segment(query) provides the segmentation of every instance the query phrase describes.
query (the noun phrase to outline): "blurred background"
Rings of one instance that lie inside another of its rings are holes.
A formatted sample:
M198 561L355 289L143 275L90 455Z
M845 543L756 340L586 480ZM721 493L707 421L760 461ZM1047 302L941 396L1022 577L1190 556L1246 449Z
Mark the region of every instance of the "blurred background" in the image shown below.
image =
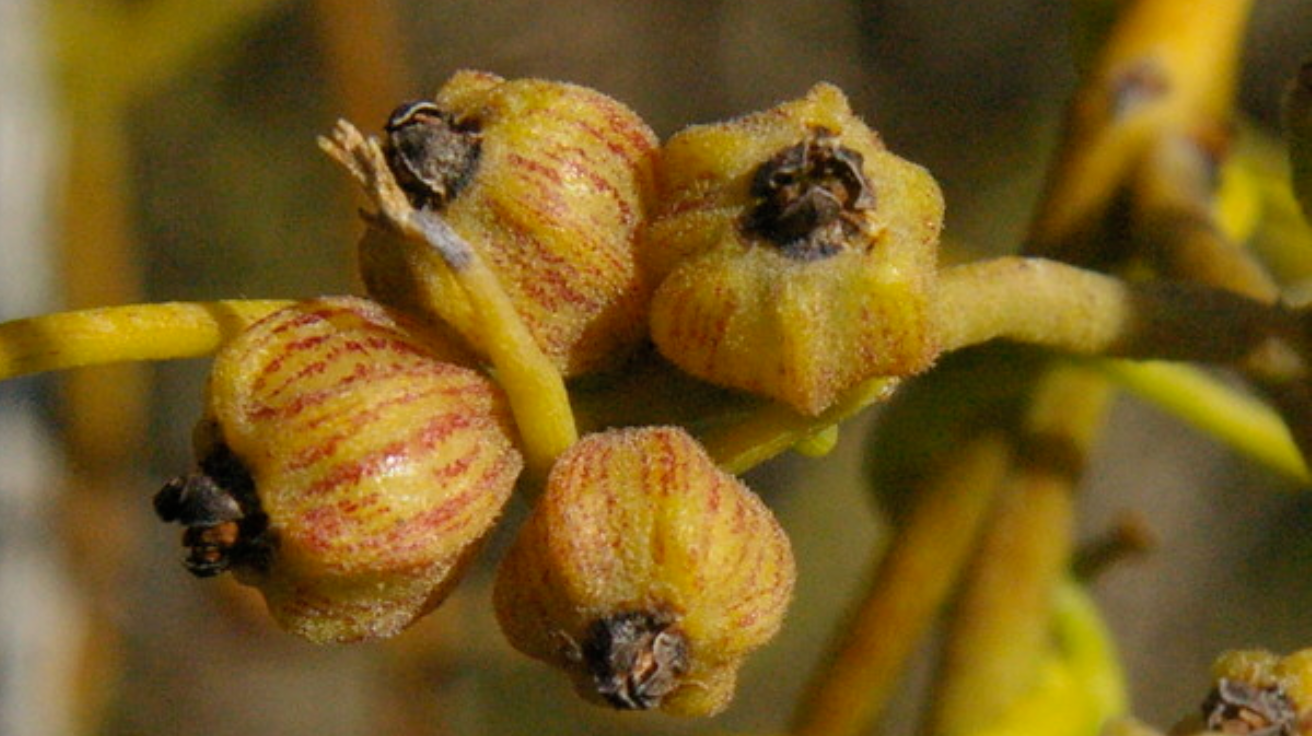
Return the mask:
M1076 75L1062 0L704 0L700 2L329 0L0 0L0 320L67 308L145 301L304 296L358 291L350 267L361 199L313 142L341 116L375 131L398 102L428 95L456 68L561 79L597 88L638 110L660 134L768 106L823 80L838 84L894 151L930 168L946 190L949 240L969 256L1013 251L1024 234ZM155 522L148 499L167 478L190 467L190 428L199 413L206 361L162 365L98 369L0 384L0 734L427 734L777 732L880 548L886 527L863 485L862 444L870 416L847 427L833 458L778 460L750 476L792 534L802 574L794 607L781 639L749 662L736 704L713 724L610 713L577 701L564 678L512 652L497 633L487 594L491 569L523 509L514 507L473 575L437 613L393 643L316 648L275 630L257 599L228 580L196 581L182 567L177 530ZM1161 541L1153 555L1107 574L1095 587L1124 653L1137 715L1163 726L1195 706L1219 650L1254 645L1289 651L1312 643L1312 497L1128 398L1119 402L1084 494L1083 533L1092 537L1128 508L1141 513ZM1312 47L1312 1L1260 0L1250 31L1241 104L1258 128L1273 132L1280 89ZM914 725L910 706L890 713L883 731L908 734Z

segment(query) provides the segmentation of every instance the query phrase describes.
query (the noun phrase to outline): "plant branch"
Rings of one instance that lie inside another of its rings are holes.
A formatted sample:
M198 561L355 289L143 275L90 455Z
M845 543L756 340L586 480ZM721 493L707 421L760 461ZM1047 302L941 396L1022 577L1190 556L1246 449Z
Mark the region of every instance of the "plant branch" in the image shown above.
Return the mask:
M1206 149L1206 144L1195 137L1164 135L1149 148L1130 186L1130 203L1133 238L1141 246L1134 250L1144 253L1164 278L1202 283L1234 292L1267 303L1275 303L1280 293L1275 281L1250 251L1228 237L1220 227L1214 205L1214 172L1217 154Z
M1105 262L1104 224L1109 210L1149 147L1161 134L1223 136L1229 116L1240 43L1253 0L1139 0L1126 4L1070 109L1065 140L1029 237L1027 253L1079 264Z
M795 714L793 736L853 736L867 732L889 697L906 662L952 588L975 545L976 537L1008 468L1009 452L1005 439L997 433L976 436L962 444L938 473L917 490L914 505L889 548L879 561L864 598L840 636L832 656L828 657Z
M947 736L977 732L995 723L1035 686L1049 648L1048 629L1053 613L1055 591L1065 577L1072 546L1075 490L1085 466L1088 448L1102 424L1110 394L1106 380L1085 368L1062 364L1045 371L1035 384L1024 421L1018 429L1015 459L953 611L931 708L929 733Z
M1086 355L1211 362L1239 362L1268 347L1271 338L1295 333L1292 317L1284 310L1217 289L1175 282L1128 283L1117 278L1042 259L1006 257L948 268L942 272L934 309L942 347L945 352L1000 338Z
M292 303L278 300L234 300L203 303L167 303L120 306L44 315L0 324L0 381L27 374L114 363L197 357L211 353L253 322Z

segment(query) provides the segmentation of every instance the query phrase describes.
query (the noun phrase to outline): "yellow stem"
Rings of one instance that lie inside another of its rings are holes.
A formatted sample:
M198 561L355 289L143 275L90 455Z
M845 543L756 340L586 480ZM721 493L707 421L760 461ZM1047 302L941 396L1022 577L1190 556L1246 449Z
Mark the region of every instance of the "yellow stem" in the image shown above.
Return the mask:
M1205 150L1197 139L1176 135L1164 135L1147 150L1136 177L1130 182L1132 229L1136 240L1163 278L1197 282L1232 291L1263 302L1274 303L1280 293L1275 282L1251 252L1226 236L1219 224L1213 203L1214 189L1211 172L1216 154Z
M1283 120L1289 145L1289 158L1291 173L1292 190L1302 208L1305 217L1312 220L1312 61L1305 61L1288 87L1283 108Z
M945 736L968 734L994 724L1035 686L1048 648L1048 624L1052 616L1054 591L1065 576L1072 545L1075 488L1084 466L1087 449L1101 425L1110 394L1104 378L1085 369L1059 363L1044 373L1035 386L1026 417L1016 441L1017 456L964 583L947 632L942 665L934 693L929 732Z
M458 250L440 249L453 275L464 290L474 313L480 315L481 340L514 413L524 447L530 476L540 479L547 473L557 457L578 439L577 429L563 378L531 334L495 275L472 247L466 243L438 216L419 213L410 219L422 218L420 226L429 244L441 242Z
M792 448L797 452L808 457L817 458L827 456L836 447L840 437L839 426L835 424L824 428L796 443Z
M1125 684L1109 634L1092 600L1078 584L1066 581L1055 590L1050 626L1053 641L1049 647L1034 687L1023 695L997 720L982 728L969 732L967 736L1092 736L1101 733L1108 722L1123 716L1126 707Z
M292 303L278 300L234 300L203 303L167 303L130 305L52 314L0 323L0 381L32 373L115 363L197 357L208 354L253 322Z
M233 0L217 3L197 3L190 0L147 0L127 5L79 0L62 0L53 5L53 30L67 85L74 98L96 98L96 103L113 109L153 91L172 78L184 75L197 59L211 57L224 50L239 48L239 35L278 6L280 0Z
M1001 436L989 433L964 442L937 475L916 491L916 503L886 553L881 557L864 599L843 633L832 656L827 658L795 715L793 736L854 736L867 732L893 691L899 674L955 582L975 544L976 536L1009 465L1008 445Z
M1045 199L1032 228L1027 252L1079 264L1091 263L1103 255L1098 237L1108 207L1128 179L1146 149L1161 133L1223 135L1230 112L1239 47L1252 0L1134 0L1120 13L1091 73L1087 76L1071 108L1066 139L1048 185Z
M1271 335L1294 332L1287 311L1225 291L1199 286L1153 283L1129 283L1110 276L1043 259L1006 257L948 268L941 272L933 309L941 347L946 352L1000 338L1082 354L1218 362L1239 361L1267 347Z
M1127 706L1126 686L1114 643L1114 639L1096 605L1085 588L1078 583L1068 580L1057 587L1054 599L1054 625L1058 646L1062 651L1076 676L1084 686L1081 690L1101 713L1103 722L1122 716Z
M538 345L495 275L473 247L435 212L415 209L396 181L377 140L366 137L350 122L340 119L331 137L319 138L320 147L349 171L379 210L370 216L376 223L435 251L464 291L474 314L478 315L479 338L469 342L483 346L509 402L519 428L530 479L540 482L558 456L578 439L577 427L562 375Z

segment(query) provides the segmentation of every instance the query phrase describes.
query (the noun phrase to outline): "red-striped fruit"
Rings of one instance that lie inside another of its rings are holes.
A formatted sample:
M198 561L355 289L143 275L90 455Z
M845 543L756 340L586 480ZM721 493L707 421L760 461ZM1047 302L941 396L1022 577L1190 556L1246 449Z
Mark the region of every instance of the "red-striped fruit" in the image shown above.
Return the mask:
M719 470L696 441L680 428L662 427L610 431L585 437L556 462L544 492L499 569L493 596L500 625L515 648L568 672L584 698L625 709L658 709L680 715L710 715L722 709L732 697L737 672L746 654L767 642L779 629L793 588L795 572L789 541L766 506L736 478Z
M437 605L504 506L521 466L507 409L497 386L481 373L458 364L460 356L433 335L422 335L377 304L354 298L330 298L300 303L256 323L217 354L209 386L207 413L195 433L200 471L171 482L155 500L161 516L188 526L189 566L201 575L232 569L238 579L261 590L276 621L285 628L315 642L344 642L392 636Z
M627 107L595 91L573 85L534 79L508 80L487 73L463 71L453 75L432 100L399 107L387 125L385 147L391 169L415 206L436 210L491 266L542 349L567 377L615 365L645 334L648 291L635 262L635 243L653 195L657 140L646 124ZM479 321L438 255L421 244L372 227L360 244L360 264L365 285L374 299L451 324L479 349Z
M661 202L644 237L644 264L658 283L651 305L651 337L663 355L687 372L709 382L771 397L811 416L826 410L848 389L870 378L908 376L927 369L940 350L929 317L936 274L937 243L943 215L943 197L927 171L890 153L876 133L854 114L841 90L822 83L798 99L732 121L691 127L670 138L661 153Z

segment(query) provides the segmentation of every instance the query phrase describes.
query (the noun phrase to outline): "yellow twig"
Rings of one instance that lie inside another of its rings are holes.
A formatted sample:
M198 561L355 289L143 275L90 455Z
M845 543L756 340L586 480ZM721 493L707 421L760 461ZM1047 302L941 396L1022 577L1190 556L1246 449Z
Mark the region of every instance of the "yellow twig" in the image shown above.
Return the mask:
M52 314L0 323L0 381L32 373L125 362L197 357L210 353L254 321L292 302L276 300L236 300L205 303L167 303L131 305Z
M1239 361L1266 347L1271 336L1294 331L1288 314L1280 309L1222 290L1192 285L1126 282L1110 276L1043 259L1006 257L944 269L933 306L940 343L945 352L999 338L1081 354L1217 362Z
M1306 61L1289 85L1283 105L1283 120L1289 145L1289 155L1292 189L1302 208L1305 217L1312 220L1312 61Z
M988 726L969 732L965 736L1096 736L1111 721L1124 715L1126 705L1125 684L1110 636L1092 600L1078 584L1066 581L1055 589L1050 628L1055 640L1050 647L1034 687L1015 702L1009 710Z
M793 736L853 736L867 732L893 690L899 674L954 584L975 543L976 536L1008 467L1009 447L999 434L977 436L961 445L938 474L917 490L915 504L888 550L880 560L863 601L842 633L832 656L827 658L795 716Z
M67 84L76 104L116 108L182 74L201 57L215 54L226 42L233 49L239 33L279 4L282 0L233 0L217 3L197 3L190 0L149 0L128 5L80 0L64 0L55 4L52 22Z
M1053 613L1054 591L1065 576L1072 546L1075 490L1084 467L1087 450L1102 423L1110 392L1102 376L1079 367L1059 363L1038 378L1017 438L1013 468L966 577L946 635L943 658L930 712L930 733L945 736L968 734L993 724L1034 688L1049 646L1048 625Z
M1032 228L1027 252L1083 265L1104 259L1101 223L1113 198L1123 187L1148 146L1164 131L1179 135L1222 134L1229 116L1240 42L1252 0L1139 0L1128 3L1118 18L1091 73L1086 78L1072 106L1061 156L1050 179L1044 201Z
M1252 253L1226 236L1220 226L1215 208L1211 170L1216 154L1205 150L1199 140L1175 135L1164 135L1147 150L1134 181L1130 182L1134 239L1164 278L1198 282L1225 289L1268 303L1276 301L1279 291L1275 282Z

